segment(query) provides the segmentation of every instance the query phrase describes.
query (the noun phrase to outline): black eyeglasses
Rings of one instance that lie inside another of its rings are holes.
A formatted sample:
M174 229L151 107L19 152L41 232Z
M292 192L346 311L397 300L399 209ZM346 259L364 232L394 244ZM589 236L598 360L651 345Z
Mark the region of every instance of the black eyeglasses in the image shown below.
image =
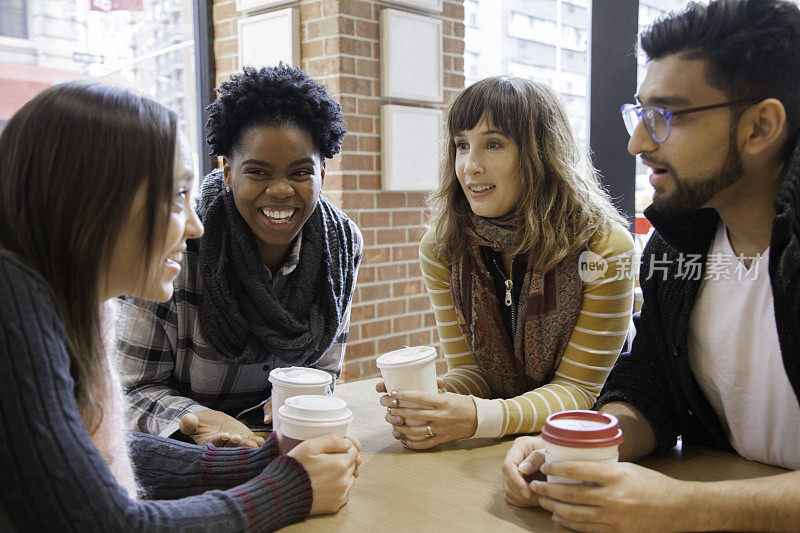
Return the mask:
M669 138L671 127L671 119L676 116L730 106L755 103L761 99L746 99L740 100L674 111L654 106L643 106L629 103L622 106L620 111L628 133L632 136L640 120L644 122L645 129L656 143L663 143Z

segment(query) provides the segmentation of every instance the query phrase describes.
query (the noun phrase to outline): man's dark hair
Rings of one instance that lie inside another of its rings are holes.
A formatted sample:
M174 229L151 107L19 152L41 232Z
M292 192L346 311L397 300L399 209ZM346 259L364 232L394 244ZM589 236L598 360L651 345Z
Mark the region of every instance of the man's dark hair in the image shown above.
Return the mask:
M730 100L776 98L783 103L787 116L788 137L784 152L787 156L796 141L800 127L800 9L792 2L780 0L717 0L704 5L693 2L682 12L659 19L640 38L641 47L651 61L673 54L680 54L686 59L706 60L705 74L709 84L725 93ZM738 119L745 108L734 109L734 117Z
M303 70L282 63L277 66L258 69L244 66L243 72L231 77L230 81L223 82L218 90L218 98L207 107L209 117L206 123L208 142L214 155L230 156L232 151L241 142L243 134L254 127L291 125L309 132L316 150L325 158L331 158L338 152L346 133L341 106L328 95L324 87L309 77Z

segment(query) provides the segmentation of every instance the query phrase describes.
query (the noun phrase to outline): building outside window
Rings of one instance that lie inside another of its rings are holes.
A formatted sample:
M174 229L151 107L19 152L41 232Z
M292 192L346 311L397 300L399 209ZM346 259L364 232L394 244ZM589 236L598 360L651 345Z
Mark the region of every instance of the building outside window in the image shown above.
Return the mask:
M0 126L29 99L48 87L70 80L92 80L123 86L154 99L177 112L179 119L179 128L187 136L190 147L196 147L199 130L196 108L193 14L192 0L0 0Z
M508 74L542 82L554 87L563 99L576 135L584 143L588 143L588 108L590 4L588 0L468 0L470 6L465 8L468 17L474 14L478 20L476 26L467 21L465 32L465 80L467 85L489 76ZM474 62L467 57L474 53Z

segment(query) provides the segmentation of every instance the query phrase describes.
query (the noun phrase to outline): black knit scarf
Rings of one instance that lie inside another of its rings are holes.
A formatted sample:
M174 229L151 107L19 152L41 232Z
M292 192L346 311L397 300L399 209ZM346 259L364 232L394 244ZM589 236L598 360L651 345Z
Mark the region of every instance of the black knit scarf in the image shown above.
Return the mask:
M264 275L264 267L254 235L236 208L232 193L225 192L221 171L217 170L208 175L203 183L198 212L205 227L205 233L200 242L199 261L200 284L203 294L200 312L200 325L203 336L228 362L255 363L277 358L289 364L308 366L317 362L332 345L353 293L356 262L353 246L354 237L346 216L321 196L316 208L303 227L299 263L284 288L277 295Z

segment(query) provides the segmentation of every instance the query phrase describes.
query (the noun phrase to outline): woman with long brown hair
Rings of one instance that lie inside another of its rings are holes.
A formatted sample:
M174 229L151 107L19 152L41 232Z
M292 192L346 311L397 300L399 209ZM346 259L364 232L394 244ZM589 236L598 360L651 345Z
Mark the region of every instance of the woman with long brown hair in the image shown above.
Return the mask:
M397 390L381 398L396 437L411 449L427 448L443 442L472 437L493 437L538 431L552 411L591 408L625 340L633 303L633 278L630 274L633 244L624 219L613 206L583 148L577 143L558 95L546 85L518 78L502 76L481 80L459 93L448 111L444 153L438 189L429 198L432 216L420 246L420 267L431 300L448 369L444 378L445 394L433 395ZM431 406L432 410L398 408L398 399ZM405 426L405 419L425 421L421 426Z
M176 113L124 89L76 81L48 89L24 105L6 124L0 136L0 421L0 470L5 474L0 489L0 516L21 530L144 531L166 530L227 531L250 529L269 530L302 519L310 513L333 512L346 502L359 462L357 442L331 436L307 441L283 456L274 437L259 449L218 449L181 443L151 435L125 432L123 399L117 377L103 341L100 308L105 300L125 293L162 302L170 297L187 239L199 238L204 231L189 200L194 174L186 152L177 141Z

